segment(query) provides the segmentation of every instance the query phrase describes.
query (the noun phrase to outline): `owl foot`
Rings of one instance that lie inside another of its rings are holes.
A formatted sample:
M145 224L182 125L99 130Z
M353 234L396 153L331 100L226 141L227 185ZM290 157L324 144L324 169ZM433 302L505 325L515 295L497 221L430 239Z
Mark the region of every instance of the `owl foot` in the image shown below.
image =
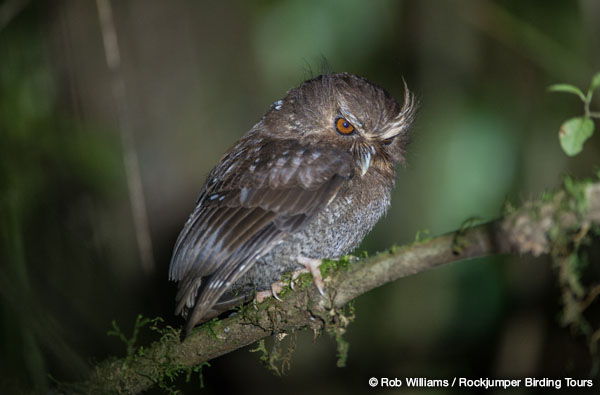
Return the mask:
M326 296L324 290L324 282L321 274L320 267L322 263L321 259L310 258L302 256L298 256L296 259L298 263L306 267L298 272L305 270L311 273L313 277L313 281L320 294L323 296ZM299 275L303 273L299 273Z
M260 303L264 301L266 299L270 297L274 297L276 300L281 301L281 300L278 296L278 294L283 288L286 284L280 281L272 284L271 285L269 290L267 290L261 291L256 293L255 300L256 303Z

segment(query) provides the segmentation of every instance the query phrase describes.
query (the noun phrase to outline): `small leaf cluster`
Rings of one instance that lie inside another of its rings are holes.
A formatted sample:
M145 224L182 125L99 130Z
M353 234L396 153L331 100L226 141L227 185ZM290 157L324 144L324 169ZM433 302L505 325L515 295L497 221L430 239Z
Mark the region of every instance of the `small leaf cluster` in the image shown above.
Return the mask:
M575 86L570 84L554 84L547 88L552 92L563 92L576 95L581 99L584 105L584 115L566 120L561 126L559 130L559 139L561 147L567 156L574 156L581 152L583 147L584 142L592 136L594 131L594 123L593 119L600 119L600 112L594 112L590 111L590 106L593 94L596 89L600 87L600 71L593 76L586 95L582 90Z

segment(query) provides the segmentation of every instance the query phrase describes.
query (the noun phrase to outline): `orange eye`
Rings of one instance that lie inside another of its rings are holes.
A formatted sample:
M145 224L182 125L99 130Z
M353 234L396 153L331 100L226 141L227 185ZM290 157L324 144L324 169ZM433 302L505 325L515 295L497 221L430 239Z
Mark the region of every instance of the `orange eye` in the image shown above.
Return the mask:
M389 145L393 142L394 138L393 136L392 138L390 138L383 140L383 144L387 146L388 145Z
M344 118L340 117L337 117L335 121L335 125L337 132L343 135L349 135L353 133L355 129L353 125Z

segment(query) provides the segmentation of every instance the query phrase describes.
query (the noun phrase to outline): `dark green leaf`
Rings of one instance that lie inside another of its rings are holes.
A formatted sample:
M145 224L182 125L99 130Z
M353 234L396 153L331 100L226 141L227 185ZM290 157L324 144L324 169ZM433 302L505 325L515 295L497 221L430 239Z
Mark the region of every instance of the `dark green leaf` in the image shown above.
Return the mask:
M561 126L559 133L559 138L562 149L569 156L573 156L578 154L582 149L584 143L588 138L592 136L594 129L594 123L589 117L577 117L576 118L572 118L564 122Z

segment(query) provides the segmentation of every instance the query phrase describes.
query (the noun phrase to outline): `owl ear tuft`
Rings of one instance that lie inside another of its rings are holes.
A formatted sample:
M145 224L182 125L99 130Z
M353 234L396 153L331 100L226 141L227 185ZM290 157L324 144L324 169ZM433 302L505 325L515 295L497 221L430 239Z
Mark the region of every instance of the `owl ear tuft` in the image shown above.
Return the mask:
M406 123L408 128L414 119L418 105L415 95L411 93L406 82L403 77L404 91L404 102L398 117L402 119L404 123Z

